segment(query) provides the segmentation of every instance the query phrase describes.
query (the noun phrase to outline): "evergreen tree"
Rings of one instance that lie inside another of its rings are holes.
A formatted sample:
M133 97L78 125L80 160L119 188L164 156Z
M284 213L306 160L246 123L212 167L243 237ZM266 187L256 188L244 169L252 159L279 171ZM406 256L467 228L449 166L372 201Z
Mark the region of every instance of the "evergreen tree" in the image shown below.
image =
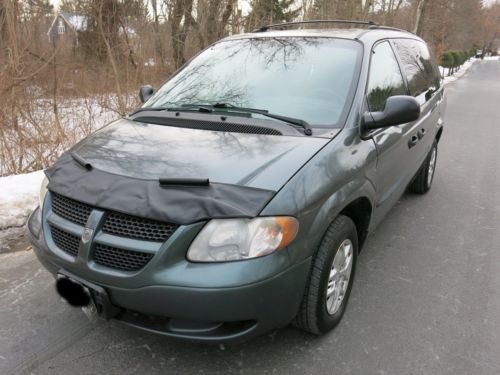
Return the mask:
M454 72L458 71L461 65L463 64L461 52L454 50L450 52L453 56L454 60Z
M299 14L301 9L291 9L294 2L294 0L253 0L251 3L252 9L247 18L247 30L250 31L253 29L266 24L272 24L293 21Z
M440 65L444 67L444 68L448 68L448 76L452 75L451 74L452 68L454 68L455 64L455 60L453 54L449 51L445 51L441 56L440 61Z

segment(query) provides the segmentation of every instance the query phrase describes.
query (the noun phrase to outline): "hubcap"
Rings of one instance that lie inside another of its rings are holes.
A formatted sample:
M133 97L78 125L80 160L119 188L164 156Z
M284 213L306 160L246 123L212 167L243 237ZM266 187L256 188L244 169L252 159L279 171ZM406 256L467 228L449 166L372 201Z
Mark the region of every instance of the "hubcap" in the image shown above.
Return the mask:
M431 156L428 169L427 181L427 185L429 188L432 182L435 169L436 161L437 149L434 147L432 150Z
M346 239L340 245L334 258L331 268L326 293L326 303L327 311L331 316L339 310L346 293L351 275L353 262L353 245L350 239Z

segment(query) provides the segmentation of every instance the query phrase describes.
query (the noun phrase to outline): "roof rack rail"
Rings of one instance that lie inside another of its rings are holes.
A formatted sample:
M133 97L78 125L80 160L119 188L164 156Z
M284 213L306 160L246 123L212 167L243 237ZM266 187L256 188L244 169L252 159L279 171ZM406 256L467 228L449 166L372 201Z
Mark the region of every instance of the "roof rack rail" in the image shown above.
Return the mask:
M269 30L269 29L283 27L298 25L307 24L328 23L332 23L353 24L366 25L370 27L376 28L380 25L372 21L347 20L334 19L332 20L313 20L303 21L287 22L283 23L266 25L256 29L252 31L252 33L257 32L265 32Z
M372 25L368 27L370 28L368 29L375 29L390 30L406 32L412 33L413 32L402 29L394 27L385 26L381 25Z

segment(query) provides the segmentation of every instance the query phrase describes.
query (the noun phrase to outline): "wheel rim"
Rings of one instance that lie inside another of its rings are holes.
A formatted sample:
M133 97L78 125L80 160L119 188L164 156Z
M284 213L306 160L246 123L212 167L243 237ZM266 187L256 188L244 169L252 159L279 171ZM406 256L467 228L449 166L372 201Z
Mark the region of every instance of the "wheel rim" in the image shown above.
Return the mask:
M431 156L428 169L427 180L427 185L429 188L432 182L435 169L436 162L437 150L435 146L432 150Z
M339 247L333 261L330 271L326 293L326 302L327 312L331 315L335 314L339 309L345 297L351 276L353 261L353 245L351 239L345 239Z

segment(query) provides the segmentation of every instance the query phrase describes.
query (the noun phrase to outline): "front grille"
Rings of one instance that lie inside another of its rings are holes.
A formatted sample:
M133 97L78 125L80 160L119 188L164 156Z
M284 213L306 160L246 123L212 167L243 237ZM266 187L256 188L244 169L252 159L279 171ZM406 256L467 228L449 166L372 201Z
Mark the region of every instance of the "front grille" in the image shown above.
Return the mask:
M178 227L178 225L124 214L116 212L110 212L105 221L103 228L103 232L134 239L150 241L163 242L167 240L174 232Z
M75 257L78 255L80 241L80 237L79 237L53 226L50 226L52 238L57 247L67 253Z
M153 256L153 254L141 252L122 249L101 244L96 244L94 255L94 260L96 263L106 267L112 268L124 271L136 271L144 267L150 260Z
M63 196L56 193L52 193L52 211L56 214L72 222L84 227L92 210L92 206L86 204Z
M109 211L103 226L103 232L111 234L140 240L160 242L166 241L174 232L179 225L144 218L120 213L112 211ZM89 216L94 206L89 205L52 192L52 209L55 214L81 226L85 226Z

